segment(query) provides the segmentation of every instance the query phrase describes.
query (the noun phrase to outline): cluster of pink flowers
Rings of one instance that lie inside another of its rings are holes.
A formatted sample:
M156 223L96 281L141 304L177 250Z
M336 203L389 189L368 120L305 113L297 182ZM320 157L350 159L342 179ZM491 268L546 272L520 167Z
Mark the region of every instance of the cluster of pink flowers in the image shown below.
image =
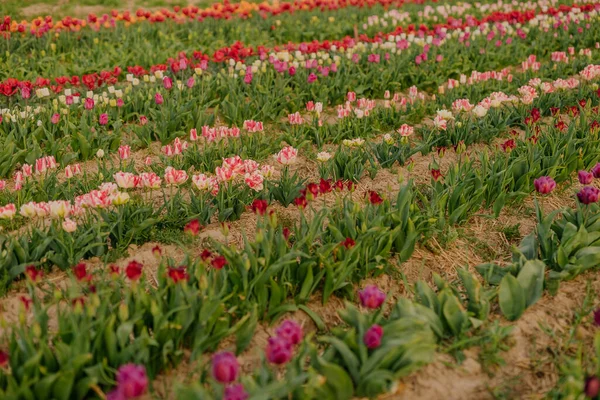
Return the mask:
M562 51L556 51L551 53L551 60L554 62L558 62L569 63L569 58L566 52ZM570 54L574 54L574 50L572 47L569 49L573 49L573 53Z
M166 184L171 185L178 186L186 182L188 178L187 172L184 170L178 170L172 167L173 166L168 166L165 170L164 178Z
M401 136L406 137L411 136L414 132L414 128L411 126L407 124L403 124L397 131Z
M81 165L77 163L78 164L74 164L68 165L64 168L66 178L70 179L71 178L76 175L78 175L82 174L82 170Z
M11 219L15 216L16 212L16 207L13 203L0 207L0 219L6 219L10 220Z
M600 77L600 65L595 65L591 64L591 65L586 66L579 74L582 78L588 81L594 80Z
M90 192L76 197L74 203L66 200L58 200L46 202L29 202L22 205L18 213L27 218L43 218L47 217L63 220L63 228L67 231L72 231L76 229L76 224L68 218L73 216L78 217L83 215L85 209L89 209L106 208L112 205L120 205L126 203L129 199L128 193L119 192L117 184L111 183L103 183L98 190L93 190ZM12 219L16 213L15 204L10 204L1 208L5 213L0 213L6 219Z
M228 137L235 138L239 137L241 133L240 128L236 127L225 127L227 126L211 127L206 125L202 126L201 133L207 142L212 142L223 139ZM196 141L198 137L195 128L190 133L190 141Z
M273 175L274 169L271 165L261 165L253 160L243 160L238 156L223 159L222 166L215 168L215 176L210 177L204 174L192 175L192 182L198 190L210 193L215 196L219 193L219 185L242 179L249 188L258 192L264 189L264 182L265 178L269 178Z
M457 113L464 112L468 112L472 110L474 106L470 103L469 99L456 99L452 104L452 108L453 112Z
M288 165L292 164L296 161L298 153L298 150L291 146L287 146L282 149L276 156L276 158L279 163L283 165Z
M76 197L74 202L76 206L86 209L106 208L112 205L116 202L122 204L124 199L127 194L119 192L118 187L115 183L105 182L97 189Z
M296 113L288 114L288 123L291 125L302 125L304 122L304 120L302 116L299 112L294 112Z
M537 56L535 55L530 55L525 61L521 62L521 68L525 71L529 70L534 71L539 71L541 67L541 63L537 60Z
M532 87L528 85L524 85L518 89L518 91L521 96L521 102L524 104L531 104L535 98L539 97L539 95L535 88Z
M188 147L189 146L187 141L182 141L181 139L177 138L172 142L174 143L167 145L166 145L161 148L162 153L168 157L170 157L182 154Z
M46 156L41 158L40 158L35 161L35 170L30 164L24 164L21 169L21 178L31 177L34 173L39 175L45 173L46 171L56 169L58 165L54 157L55 156Z
M318 102L310 101L306 103L306 110L309 112L315 112L318 114L320 114L323 110L323 104L320 102Z
M263 123L259 121L249 120L245 120L243 124L243 129L244 129L250 133L261 132L264 130L263 125Z

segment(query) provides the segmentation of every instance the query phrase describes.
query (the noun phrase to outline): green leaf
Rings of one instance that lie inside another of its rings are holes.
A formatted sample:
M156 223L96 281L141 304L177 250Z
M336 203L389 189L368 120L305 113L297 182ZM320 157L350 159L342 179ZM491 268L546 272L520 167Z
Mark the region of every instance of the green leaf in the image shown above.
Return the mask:
M312 319L316 326L317 326L318 330L323 331L327 330L327 327L321 318L313 311L305 305L298 305L298 309L299 309L303 311Z
M524 291L519 282L512 274L505 275L500 284L499 291L499 304L502 312L507 319L513 321L519 318L524 312L526 305L526 299Z
M330 387L335 395L335 400L342 400L351 399L354 393L354 386L352 380L345 370L336 364L327 362L323 360L320 360L319 371L326 379L326 385Z
M254 308L249 315L247 320L245 321L236 334L236 353L239 354L246 349L250 342L254 334L258 321L258 314L257 307L256 304Z
M498 217L506 201L506 192L501 192L503 193L499 196L497 198L493 205L493 209L495 218L499 218Z
M545 264L539 260L529 260L524 265L517 276L517 280L524 291L526 299L526 307L529 307L537 302L541 297L543 292L544 282Z
M451 296L447 296L446 300L443 305L442 310L444 318L446 321L452 332L456 336L458 336L464 332L468 326L468 318L467 314L462 305L459 301L455 296L449 295Z

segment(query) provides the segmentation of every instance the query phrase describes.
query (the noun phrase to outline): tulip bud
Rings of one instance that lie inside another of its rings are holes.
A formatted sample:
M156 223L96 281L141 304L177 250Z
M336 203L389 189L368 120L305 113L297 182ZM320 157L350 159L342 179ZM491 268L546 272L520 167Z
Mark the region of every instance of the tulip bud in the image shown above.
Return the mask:
M42 335L42 330L40 324L36 322L35 324L34 322L32 329L33 336L39 339Z
M262 229L258 229L256 233L255 239L255 243L260 244L264 240L264 236L263 231Z
M127 321L129 316L128 307L125 303L121 303L119 306L118 313L119 318L121 322L123 322Z

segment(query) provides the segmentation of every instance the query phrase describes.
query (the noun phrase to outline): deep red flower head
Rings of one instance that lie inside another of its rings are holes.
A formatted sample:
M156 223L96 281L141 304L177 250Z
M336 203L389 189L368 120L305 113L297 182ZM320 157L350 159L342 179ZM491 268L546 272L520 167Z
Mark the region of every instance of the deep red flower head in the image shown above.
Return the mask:
M343 191L345 187L344 182L341 180L339 180L334 183L335 190L336 189L338 191Z
M285 239L288 240L291 235L291 232L289 228L288 227L284 227L282 230L282 233Z
M219 270L223 268L226 264L227 266L227 261L225 257L221 255L218 255L213 258L211 262L212 267Z
M201 254L200 256L203 261L207 261L208 260L212 257L212 253L210 250L206 249L204 249Z
M30 265L25 268L25 272L28 278L33 282L40 282L43 276L43 272L42 270L38 270L34 265Z
M0 350L0 368L6 368L8 365L10 359L9 355L6 351L2 350Z
M509 152L513 149L516 148L516 143L514 139L509 139L502 143L501 146L504 152Z
M318 185L315 183L309 183L306 188L308 193L312 194L315 198L318 196L319 192L319 185Z
M81 297L74 298L71 302L73 307L76 307L78 304L82 306L80 307L83 307L85 303L85 297L81 296Z
M299 196L301 197L297 197L294 201L294 204L300 208L303 209L308 205L308 203L305 196Z
M172 279L174 283L177 283L181 281L187 281L189 280L189 276L186 271L186 267L185 266L181 266L176 268L172 267L168 269L168 276Z
M81 282L82 281L90 281L93 277L87 273L86 265L84 263L80 263L73 267L73 273L77 280Z
M268 204L267 200L261 199L255 199L251 205L251 209L255 214L259 215L264 216L267 210Z
M438 181L442 176L442 174L440 170L438 169L431 169L431 175L434 180L434 181Z
M158 245L157 245L152 248L152 252L155 257L160 258L162 255L162 250L160 246Z
M24 306L26 311L29 311L30 307L33 302L29 297L22 295L18 297L20 301Z
M190 234L194 236L197 236L202 228L202 226L199 221L198 219L195 219L191 221L184 227L184 232Z
M139 279L141 277L143 265L137 261L133 260L133 261L129 262L125 270L125 273L127 277L131 280L135 281Z
M320 193L324 194L328 193L332 191L332 187L331 180L326 180L321 178L320 182L319 183L319 189Z
M345 247L346 249L350 249L354 247L356 243L355 242L353 239L348 237L348 238L341 242L341 245Z
M371 204L376 205L380 204L384 201L383 200L379 194L377 192L373 191L369 191L368 193L369 201Z
M113 276L117 276L120 275L121 271L119 267L117 265L113 264L109 265L110 274Z

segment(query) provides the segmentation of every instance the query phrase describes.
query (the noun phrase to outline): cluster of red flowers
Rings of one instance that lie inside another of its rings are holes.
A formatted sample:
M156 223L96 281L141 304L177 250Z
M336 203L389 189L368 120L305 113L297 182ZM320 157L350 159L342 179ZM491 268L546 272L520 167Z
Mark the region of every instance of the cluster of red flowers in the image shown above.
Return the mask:
M6 15L0 23L0 32L4 32L6 37L12 33L25 33L28 29L31 35L39 37L50 31L79 31L86 26L96 30L103 28L111 29L115 27L118 22L123 22L127 25L146 21L150 23L160 23L170 20L179 23L190 21L197 21L201 22L207 19L223 19L227 20L237 17L244 19L251 17L253 12L257 13L263 18L282 14L316 10L336 10L348 7L371 7L378 5L398 7L405 3L410 2L420 4L424 0L296 0L292 3L285 2L272 4L266 2L260 3L246 2L232 3L228 0L221 2L215 3L204 9L191 5L184 7L174 6L172 11L165 8L155 11L139 9L133 14L129 11L111 10L109 14L105 14L100 17L91 12L85 20L68 16L55 21L52 16L38 17L30 21L17 21Z
M218 270L222 269L223 267L227 265L227 260L223 255L216 254L207 249L204 249L201 254L200 257L203 261L209 264L214 268Z
M339 40L326 40L295 44L291 43L274 47L270 49L264 46L248 47L239 41L231 45L217 50L210 56L199 51L194 51L191 57L184 52L180 52L177 57L170 57L165 64L159 64L146 68L138 65L125 68L130 73L139 76L159 70L165 71L169 69L175 73L188 67L206 69L210 60L217 63L228 62L228 60L243 61L248 57L257 55L266 56L269 52L290 51L299 51L306 54L324 50L329 51L334 46L339 49L347 49L356 45L356 38L347 36ZM397 27L391 32L380 32L372 37L362 34L357 37L359 42L374 42L381 43L386 37L403 33L416 33L432 35L443 30L454 30L478 26L483 23L494 22L524 23L541 14L555 15L560 12L567 13L574 7L562 5L558 8L551 8L537 13L533 10L491 13L480 20L471 16L464 21L448 17L447 22L429 27L423 24L418 26L411 24L406 27ZM76 87L84 83L90 90L105 84L114 84L120 76L122 69L117 66L111 71L103 71L82 76L64 77L55 78L57 85L51 85L51 89L57 93L61 91L66 83ZM280 6L287 10L284 5L288 4L290 10L299 9L306 9L304 3L308 4L308 9L320 7L331 9L343 8L349 4L358 6L379 4L404 3L397 0L373 0L350 2L339 0L332 1L318 0L303 0L298 4L294 3L293 7L288 3L284 3ZM0 92L6 96L13 96L22 86L39 87L50 85L51 79L47 78L39 78L34 82L17 80L10 78L0 84ZM595 8L595 4L575 5L583 11L591 11ZM274 9L269 12L275 15L282 12ZM345 4L342 6L336 6L330 7L325 4ZM191 11L185 11L190 15L198 15ZM42 82L48 82L42 85L38 84Z
M339 180L332 183L332 180L321 179L318 183L311 183L307 184L306 188L302 189L299 197L294 200L294 204L300 208L305 208L308 204L308 202L315 199L320 195L332 192L334 190L340 192L346 189L349 191L353 191L356 185L351 181L347 181Z
M31 94L31 89L49 87L53 92L58 93L62 92L66 86L80 87L82 84L90 90L100 87L105 84L111 85L117 83L122 71L120 67L116 66L112 71L102 71L95 73L80 76L61 76L53 79L56 84L52 84L51 79L38 77L35 81L20 81L13 78L9 78L0 83L0 93L6 96L11 96L19 92L23 98L28 98ZM80 93L74 93L73 96L80 96Z

